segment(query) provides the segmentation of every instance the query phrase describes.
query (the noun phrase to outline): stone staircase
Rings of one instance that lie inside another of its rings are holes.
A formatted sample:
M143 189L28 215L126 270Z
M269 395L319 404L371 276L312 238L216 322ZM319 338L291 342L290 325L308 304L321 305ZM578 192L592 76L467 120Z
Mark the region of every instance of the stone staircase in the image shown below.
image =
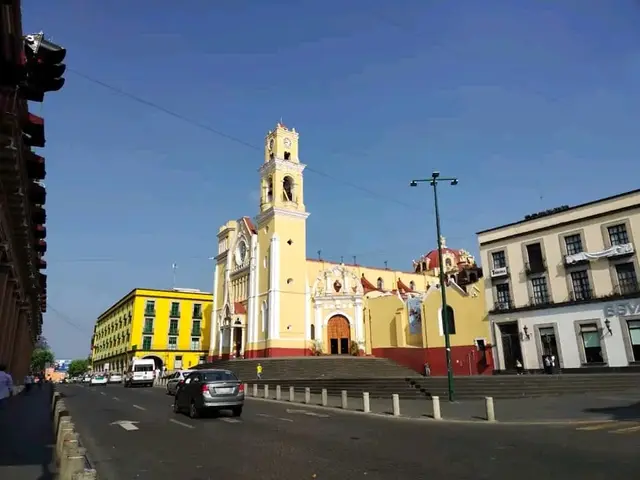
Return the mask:
M511 375L458 377L454 378L455 399L478 398L488 396L496 398L513 398L550 396L566 394L596 393L609 394L638 391L640 394L640 374L634 373L606 373L602 374L568 374L546 375ZM448 390L446 377L419 377L408 379L408 382L425 395L446 398Z
M267 380L318 379L349 379L420 378L415 371L399 365L386 358L343 356L321 356L319 357L288 357L230 360L217 360L210 363L200 365L196 368L221 368L231 370L244 381L249 382L256 378L256 366L260 363L263 368L262 379Z

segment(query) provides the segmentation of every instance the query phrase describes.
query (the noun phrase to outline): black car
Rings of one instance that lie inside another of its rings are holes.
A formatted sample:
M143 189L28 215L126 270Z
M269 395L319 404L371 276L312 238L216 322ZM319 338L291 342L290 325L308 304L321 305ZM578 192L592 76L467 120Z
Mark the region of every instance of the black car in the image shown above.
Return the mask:
M237 417L241 416L245 398L244 385L231 371L218 369L204 369L191 372L177 389L175 396L173 409L176 414L186 410L191 418L198 418L205 411L231 410L233 416Z

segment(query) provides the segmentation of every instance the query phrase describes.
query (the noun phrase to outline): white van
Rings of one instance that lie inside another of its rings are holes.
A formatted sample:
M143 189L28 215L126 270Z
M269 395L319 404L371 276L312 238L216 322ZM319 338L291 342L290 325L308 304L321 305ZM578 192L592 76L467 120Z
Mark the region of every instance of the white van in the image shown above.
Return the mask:
M124 387L131 387L136 385L147 386L153 386L155 375L155 363L153 359L144 359L134 358L125 375L124 382Z

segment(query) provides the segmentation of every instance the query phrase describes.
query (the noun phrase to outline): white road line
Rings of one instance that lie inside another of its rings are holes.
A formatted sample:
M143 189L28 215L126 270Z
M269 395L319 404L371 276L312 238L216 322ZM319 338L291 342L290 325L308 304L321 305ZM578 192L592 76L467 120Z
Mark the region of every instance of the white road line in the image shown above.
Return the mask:
M289 422L294 422L294 420L292 419L280 417L279 416L278 420Z
M184 423L174 419L169 419L169 421L175 424L182 426L186 428L190 428L191 429L195 428L194 426L186 423Z
M113 400L117 401L121 400L117 397L112 397Z
M273 416L266 414L261 413L257 413L256 415L262 417L269 418L273 418Z
M226 417L228 418L221 418L220 420L225 422L228 423L241 423L241 420L239 420L234 418L230 418Z
M101 395L106 396L106 393L105 392L101 392L100 391Z
M139 410L143 410L141 411L147 410L143 407L139 406L135 404L134 403L133 407Z

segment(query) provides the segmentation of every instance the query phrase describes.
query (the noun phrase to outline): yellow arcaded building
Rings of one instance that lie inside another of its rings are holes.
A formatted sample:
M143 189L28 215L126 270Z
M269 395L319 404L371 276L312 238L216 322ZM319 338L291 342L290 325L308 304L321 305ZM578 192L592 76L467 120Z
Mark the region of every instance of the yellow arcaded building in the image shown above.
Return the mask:
M304 202L304 165L299 160L299 133L280 123L266 135L263 163L259 170L260 192L260 210L255 222L248 217L228 222L219 229L214 279L214 291L209 348L209 359L313 355L324 354L369 354L388 357L420 371L426 362L434 365L442 362L430 359L429 349L442 349L444 340L438 328L431 337L427 326L432 319L437 323L440 295L432 293L438 283L437 256L433 250L414 263L412 271L407 272L330 262L307 258L306 222L309 215ZM450 287L461 291L451 295L454 307L458 304L465 314L456 316L457 327L452 343L466 348L463 358L470 358L467 349L487 351L489 332L484 311L484 287L475 287L482 274L472 257L465 251L445 248L445 271L451 282ZM466 364L461 367L462 373L469 372Z

